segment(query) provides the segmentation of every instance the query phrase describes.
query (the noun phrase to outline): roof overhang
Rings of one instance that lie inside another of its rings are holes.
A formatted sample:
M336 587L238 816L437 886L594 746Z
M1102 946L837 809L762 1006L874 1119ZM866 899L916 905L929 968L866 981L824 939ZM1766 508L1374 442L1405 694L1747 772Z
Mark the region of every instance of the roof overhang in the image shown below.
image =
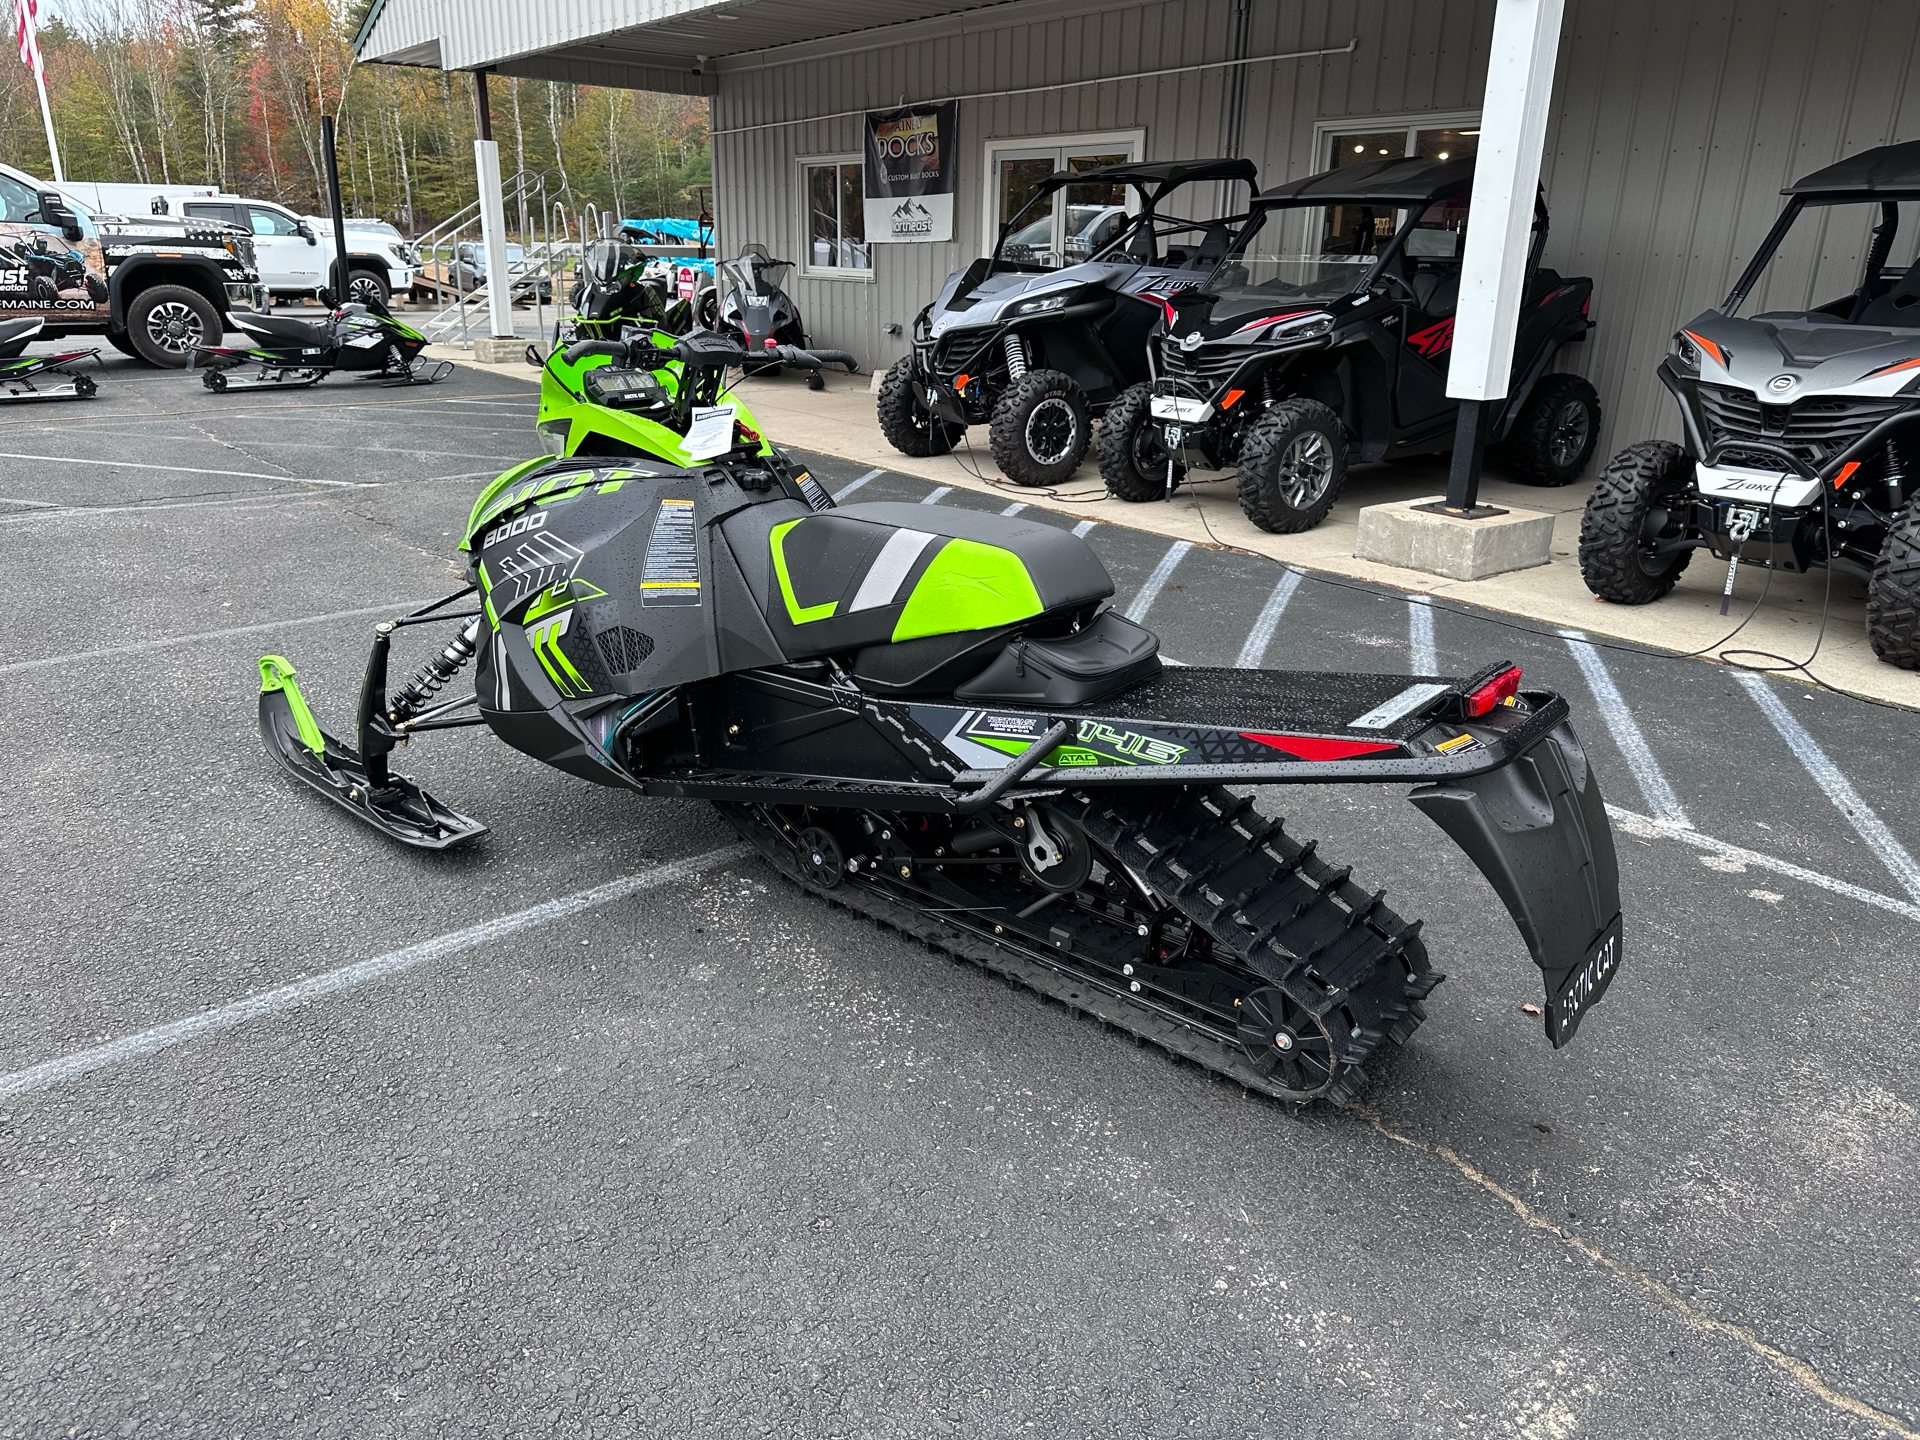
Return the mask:
M361 62L418 66L446 70L488 70L508 76L688 94L714 94L716 62L724 59L1019 0L839 0L828 6L816 0L545 0L533 5L505 0L376 0L354 43Z

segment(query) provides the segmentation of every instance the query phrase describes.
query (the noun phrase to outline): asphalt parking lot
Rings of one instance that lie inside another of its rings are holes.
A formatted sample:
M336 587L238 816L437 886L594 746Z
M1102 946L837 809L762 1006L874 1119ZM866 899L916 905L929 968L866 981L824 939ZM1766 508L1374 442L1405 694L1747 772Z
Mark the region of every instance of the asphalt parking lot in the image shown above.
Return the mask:
M95 402L0 408L0 564L17 604L0 644L0 812L8 899L0 929L0 1436L1000 1436L1920 1436L1920 1053L1910 1016L1920 962L1920 814L1914 713L1634 650L1097 522L1088 533L1126 606L1185 664L1461 673L1506 656L1567 695L1615 813L1628 915L1623 973L1566 1052L1540 1037L1538 975L1490 889L1392 786L1287 792L1266 805L1416 917L1447 980L1405 1056L1354 1109L1275 1105L783 885L702 805L629 798L551 772L471 730L406 756L422 784L495 830L472 850L431 858L383 842L273 768L255 732L256 656L289 655L323 719L350 714L372 620L457 588L456 532L484 478L532 453L533 386L470 371L420 391L353 385L227 397L110 356ZM999 508L990 498L822 459L815 470L841 495Z

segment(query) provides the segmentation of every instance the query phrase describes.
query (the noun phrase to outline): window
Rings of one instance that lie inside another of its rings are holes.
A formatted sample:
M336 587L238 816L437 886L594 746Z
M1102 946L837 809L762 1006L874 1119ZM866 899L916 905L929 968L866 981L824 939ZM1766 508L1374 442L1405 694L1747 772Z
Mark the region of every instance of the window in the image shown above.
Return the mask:
M39 219L39 203L37 193L34 189L10 176L0 175L0 219L10 223L37 223Z
M861 160L835 160L808 161L804 166L804 186L807 207L805 269L839 275L864 275L872 272L871 254L864 228L863 168Z
M993 178L985 241L989 251L997 240L1000 226L1023 211L1047 177L1059 171L1079 172L1138 160L1144 144L1144 131L1024 141L994 141L988 145L987 172ZM1051 203L1028 211L1006 242L1005 257L1019 262L1052 268L1082 262L1120 230L1133 199L1127 186L1094 182L1067 186L1053 192Z
M1341 123L1338 127L1321 126L1321 141L1328 168L1337 169L1358 164L1413 157L1436 161L1462 160L1477 154L1479 128L1477 116L1429 116ZM1401 218L1396 211L1352 206L1329 206L1324 213L1321 250L1327 254L1373 254L1397 229Z
M283 213L259 207L248 207L247 211L253 233L257 236L297 236L297 222Z

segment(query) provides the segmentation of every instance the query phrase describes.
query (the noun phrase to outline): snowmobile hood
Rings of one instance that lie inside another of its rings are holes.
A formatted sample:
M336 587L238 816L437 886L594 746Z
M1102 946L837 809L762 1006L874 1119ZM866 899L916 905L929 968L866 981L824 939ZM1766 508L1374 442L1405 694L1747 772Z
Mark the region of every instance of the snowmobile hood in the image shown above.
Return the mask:
M1748 391L1766 403L1785 405L1808 396L1835 395L1886 397L1906 392L1920 380L1920 329L1857 326L1787 314L1734 318L1709 310L1682 328L1675 340L1682 369L1695 369L1703 383L1731 386ZM1698 363L1687 359L1689 349Z

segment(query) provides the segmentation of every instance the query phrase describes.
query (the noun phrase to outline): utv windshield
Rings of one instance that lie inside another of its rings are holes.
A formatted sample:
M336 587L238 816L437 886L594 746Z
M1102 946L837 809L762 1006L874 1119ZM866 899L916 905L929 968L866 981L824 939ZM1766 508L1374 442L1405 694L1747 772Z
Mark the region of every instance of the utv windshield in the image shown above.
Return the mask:
M1778 323L1796 321L1818 325L1853 324L1882 328L1920 328L1920 198L1832 201L1811 197L1789 204L1731 297L1725 311Z
M1327 207L1317 203L1310 206L1274 206L1260 212L1245 226L1226 258L1201 287L1206 293L1328 301L1364 289L1378 261L1370 242L1345 249L1339 236L1331 236L1312 249L1306 243L1307 234L1319 234L1316 215ZM1374 229L1369 222L1362 233L1371 238Z

